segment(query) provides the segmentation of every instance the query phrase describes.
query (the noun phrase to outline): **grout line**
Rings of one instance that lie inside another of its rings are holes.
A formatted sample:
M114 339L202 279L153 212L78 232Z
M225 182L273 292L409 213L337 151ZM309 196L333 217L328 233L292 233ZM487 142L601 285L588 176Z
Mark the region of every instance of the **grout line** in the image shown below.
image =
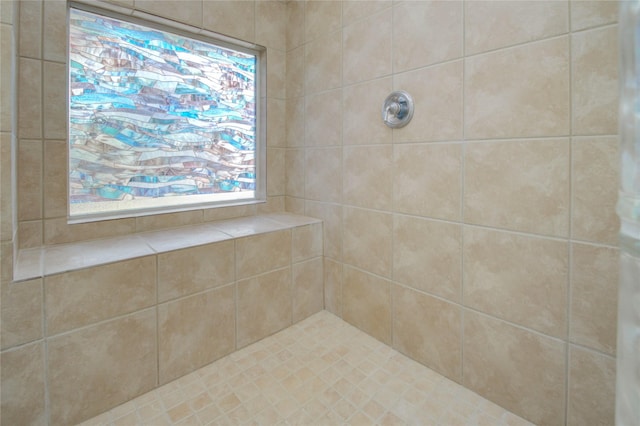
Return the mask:
M572 300L573 262L573 193L574 189L573 180L573 169L574 157L573 146L574 124L573 77L573 43L574 37L571 26L571 7L567 3L567 16L569 32L568 35L568 71L569 97L568 101L569 107L569 132L570 136L569 143L568 186L569 186L568 201L569 206L568 217L568 242L567 247L568 263L567 268L565 316L566 320L565 329L564 378L564 391L563 418L565 425L569 417L570 383L569 372L570 374L570 343Z
M461 183L460 198L460 220L463 225L465 222L465 199L466 155L467 148L465 103L466 95L466 66L467 62L466 57L466 2L462 2L461 6L462 34L462 75L461 79L462 85L462 100L461 105L462 129L462 138L460 166L460 179ZM459 295L462 308L461 313L460 336L460 381L464 384L465 336L464 332L465 328L465 302L464 298L465 280L464 268L465 256L465 228L462 224L460 227L460 293Z
M160 261L158 253L154 256L155 264L155 278L156 296L155 305L156 327L156 389L160 384L160 330L159 307L160 304L159 299L159 275L160 277L159 265Z

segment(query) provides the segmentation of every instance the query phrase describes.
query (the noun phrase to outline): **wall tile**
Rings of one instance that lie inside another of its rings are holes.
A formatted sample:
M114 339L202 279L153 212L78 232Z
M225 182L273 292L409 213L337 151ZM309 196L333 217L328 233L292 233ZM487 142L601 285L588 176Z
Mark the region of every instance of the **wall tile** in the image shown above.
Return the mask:
M569 394L567 426L577 426L589 424L600 425L615 424L615 394L616 362L614 358L571 345L569 361Z
M236 247L237 279L245 278L256 275L286 266L291 262L291 230L284 230L282 231L272 232L238 239L235 243Z
M291 99L305 95L305 46L300 46L287 52L286 57L286 98ZM289 120L287 120L287 124L289 124Z
M305 17L305 41L310 41L323 36L332 31L341 28L342 24L342 2L332 1L322 1L310 0L306 2Z
M155 309L149 309L132 315L66 334L50 339L48 343L48 370L51 425L75 424L114 407L154 388L157 382L156 319Z
M292 230L292 261L297 262L310 259L315 257L322 256L323 252L323 224L321 223L314 224L297 227Z
M290 50L302 45L305 41L305 13L306 1L290 1L286 3L287 9L286 38L286 49Z
M568 275L569 264L568 257L568 247L566 242L535 237L466 227L464 231L464 297L465 305L500 318L558 337L565 337Z
M570 187L569 176L570 148L568 139L556 139L552 140L490 142L467 145L465 155L465 174L464 217L469 223L473 223L547 235L567 236L569 232L569 207Z
M325 203L308 200L305 203L305 209L304 214L313 217L318 218L323 220L323 241L324 247L323 252L325 257L331 258L335 260L342 260L342 244L343 222L343 208L341 205Z
M233 282L235 278L234 241L226 241L218 243L158 254L158 298L160 302L202 291L206 289L222 286Z
M18 102L18 127L20 139L37 139L42 137L42 74L42 61L25 58L20 58L18 62L17 77L18 90L17 94Z
M12 168L13 158L12 135L8 132L1 132L0 135L0 241L13 240L14 229L14 209L12 183ZM4 106L0 106L1 110L6 108Z
M18 226L18 242L19 246L18 249L24 249L38 247L42 246L43 242L43 226L42 221L38 220L36 221L30 221L20 222Z
M44 360L44 346L41 341L9 351L1 352L0 359L2 364L0 402L1 400L0 423L7 425L47 425L45 406L45 383Z
M382 103L392 91L392 77L387 77L350 86L343 88L343 114L339 121L343 122L342 140L343 146L350 145L388 143L392 142L392 130L385 125L381 119L372 120L373 117L380 117Z
M42 338L43 334L42 320L43 316L42 306L43 302L42 279L33 280L16 283L10 282L2 284L1 311L1 343L2 349L13 347Z
M292 275L293 279L292 284L293 310L293 322L295 323L304 319L322 310L324 306L324 295L323 282L324 278L322 257L317 257L310 260L292 265Z
M266 94L268 98L286 99L286 86L287 82L286 69L286 63L287 57L285 52L274 48L267 48L267 87ZM269 110L268 110L268 115L273 113ZM267 2L271 4L276 2ZM258 2L260 5L262 2Z
M404 144L394 146L393 194L394 198L394 208L398 212L444 219L459 220L461 212L462 174L462 145L455 144Z
M268 196L266 202L261 203L257 204L256 214L267 214L283 212L285 211L285 196Z
M392 6L392 1L388 0L346 0L342 2L343 4L343 25L347 26L358 20L371 15L383 9L386 9Z
M27 2L20 2L19 11L20 16L18 41L19 43L19 55L24 57L35 58L42 58L42 22L43 6L44 2L40 1L29 1Z
M244 205L214 208L204 209L203 214L203 219L205 222L222 220L240 217L250 216L255 215L256 209L256 204L250 204L248 205Z
M67 161L68 143L63 140L44 140L44 157L46 160L43 165L44 203L44 218L66 217L68 201L67 194L67 184L68 180L67 169Z
M392 243L393 221L391 214L372 211L348 207L344 207L344 225L343 234L344 252L343 256L344 262L378 275L391 278L392 258Z
M13 242L2 242L0 245L0 281L3 285L8 282L12 280L13 276L14 252L14 247Z
M394 6L393 19L393 56L394 71L398 72L425 66L461 57L463 50L463 1L429 1L411 2L401 2Z
M342 308L343 268L343 264L325 257L324 262L324 309L342 318Z
M253 17L244 21L239 20L244 16L238 13L234 14L235 10L229 3L235 3L230 1L204 2L204 8L201 0L180 0L178 8L175 3L169 2L160 2L152 0L135 0L135 8L141 10L200 28L204 28L236 37L235 33L229 33L225 32L232 22L239 22L238 27L244 28L247 25L240 25L250 22L250 27L253 35ZM253 2L236 2L241 4L246 3L251 5L251 12L253 12Z
M305 200L302 198L297 198L285 196L284 199L284 211L291 213L304 215L305 205Z
M344 266L343 272L342 301L343 319L386 344L391 345L392 327L391 294L391 282L348 266Z
M298 97L300 98L287 99L286 104L286 147L300 147L305 145L305 97Z
M15 21L18 17L18 10L14 2L5 2L0 4L0 23L6 24L13 25Z
M616 351L617 310L618 296L617 298L619 263L619 250L615 248L608 248L575 243L572 246L571 316L570 331L570 341L614 355Z
M43 64L43 76L44 80L43 91L43 111L44 137L48 139L66 139L68 134L67 129L67 109L66 105L68 80L69 78L66 64L63 64L45 61Z
M462 100L462 79L463 67L462 61L448 63L394 75L394 90L405 90L413 97L415 111L412 121L405 127L393 130L393 142L414 142L458 140L462 138Z
M470 139L549 136L565 135L569 133L569 40L567 36L544 41L527 44L484 55L467 58L465 65L465 136Z
M282 148L267 148L267 194L272 196L285 194L285 160L286 150Z
M170 228L174 228L182 226L198 224L203 222L203 215L202 210L194 210L190 211L180 212L175 213L151 215L147 216L139 216L135 218L137 232L144 232Z
M135 219L131 218L123 219L118 219L106 221L75 224L68 224L66 217L45 220L44 227L44 245L58 244L88 240L127 235L135 232Z
M17 160L18 161L17 172L18 218L20 221L42 219L42 185L43 163L43 145L41 140L20 140L18 145Z
M387 144L384 145L345 147L343 153L343 167L344 171L343 196L343 203L360 207L382 210L391 210L392 206L393 164L393 145Z
M606 24L617 22L618 16L618 2L606 0L598 1L570 0L571 16L571 30L575 31Z
M304 197L305 193L305 149L287 149L285 155L285 159L286 195L294 197Z
M0 83L3 88L15 87L15 76L11 71L14 65L17 61L14 43L14 30L12 26L7 24L0 24ZM14 90L5 90L0 91L0 130L3 132L13 131L14 124L13 119L15 112L15 101Z
M573 138L572 143L572 206L572 234L573 238L613 245L617 245L620 222L615 210L618 197L619 173L618 137L602 137L600 138Z
M308 146L333 146L340 145L342 140L342 119L343 115L342 104L342 89L338 89L322 93L306 96L305 116L313 119L307 121L305 125L305 144Z
M43 31L43 59L53 61L66 63L67 59L67 2L63 0L44 0Z
M292 324L292 317L291 268L285 268L238 282L237 287L237 347L241 348L255 342Z
M345 27L343 31L343 47L344 51L343 66L343 81L345 85L389 75L392 70L392 15L386 11L382 11L350 25Z
M560 341L542 336L507 324L498 320L467 310L464 314L464 338L463 357L464 385L473 391L535 424L554 425L564 425L565 344Z
M462 307L441 300L398 285L393 285L393 305L394 309L393 328L393 347L406 355L453 380L458 382L462 380L461 358L462 342L461 336L462 324Z
M478 53L550 37L566 33L568 29L568 2L550 1L510 1L506 2L492 1L473 1L465 3L465 51L467 55Z
M47 332L49 336L65 331L84 326L149 307L156 303L156 259L152 256L145 257L46 277L44 286L46 304Z
M269 47L283 50L286 49L286 29L287 17L286 10L287 6L284 2L270 0L272 1L255 1L255 39L258 44Z
M305 197L309 199L330 202L340 202L342 198L342 150L339 146L334 148L311 148L306 150L305 167Z
M285 117L287 104L286 100L269 98L267 101L267 108L268 112L267 117L267 129L266 134L268 147L287 147L287 133L286 124L287 120Z
M394 281L416 289L434 294L456 302L460 301L462 286L461 262L462 252L462 229L460 225L399 215L394 215L393 256L393 275Z
M617 25L593 30L573 34L571 39L572 63L572 101L573 133L579 135L606 134L615 134L618 130L618 32Z
M189 373L234 351L235 347L235 287L231 285L164 304L158 305L159 369L159 381L161 385Z
M305 47L305 81L306 93L309 94L332 89L339 87L342 82L342 31L337 31L334 33L325 35L320 39L308 43Z

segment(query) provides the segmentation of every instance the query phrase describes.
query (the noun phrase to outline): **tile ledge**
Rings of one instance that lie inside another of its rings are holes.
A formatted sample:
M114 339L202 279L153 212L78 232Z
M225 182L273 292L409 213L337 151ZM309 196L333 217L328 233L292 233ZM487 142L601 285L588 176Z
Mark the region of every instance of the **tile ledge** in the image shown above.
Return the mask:
M120 261L225 241L309 225L323 222L319 219L288 213L272 213L197 224L155 231L149 231L128 236L121 236L96 240L81 241L19 250L14 267L13 281L17 282L40 278L50 275L82 269ZM184 237L176 240L177 236Z

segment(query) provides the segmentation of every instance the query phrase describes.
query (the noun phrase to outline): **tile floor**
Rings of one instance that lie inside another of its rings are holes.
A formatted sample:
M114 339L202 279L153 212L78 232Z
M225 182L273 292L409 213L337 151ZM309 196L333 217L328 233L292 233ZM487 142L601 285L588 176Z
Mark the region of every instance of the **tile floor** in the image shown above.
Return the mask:
M403 425L532 425L526 421L399 353L329 313L324 311L278 333L85 422L82 426L97 425L276 425L280 424L315 425Z

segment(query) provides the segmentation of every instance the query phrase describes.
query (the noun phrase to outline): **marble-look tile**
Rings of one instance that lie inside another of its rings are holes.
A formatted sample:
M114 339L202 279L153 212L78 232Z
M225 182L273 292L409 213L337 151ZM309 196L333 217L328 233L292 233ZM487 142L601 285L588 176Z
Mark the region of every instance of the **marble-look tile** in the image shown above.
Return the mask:
M467 388L536 424L542 424L551 426L564 424L565 391L565 359L566 343L510 325L499 320L467 310L464 313L463 383Z
M410 1L394 4L393 19L393 57L394 71L398 72L421 67L461 57L463 52L463 1L426 1L414 2Z
M217 230L236 238L281 230L285 228L283 224L265 217L257 216L251 216L247 217L243 217L225 220L214 223L212 227Z
M55 425L75 424L131 399L154 388L157 383L157 364L156 317L155 309L149 309L138 313L55 337L48 340L48 357L47 361L50 423Z
M285 156L285 175L286 180L285 184L286 196L305 198L305 150L297 148L295 149L287 149Z
M569 235L570 173L570 141L564 138L547 140L486 142L470 144L465 149L465 174L464 217L466 222L527 232L565 237Z
M378 275L390 278L392 271L392 247L393 219L391 214L349 207L344 207L343 237L344 251L343 258L344 262Z
M0 358L2 365L0 385L1 416L0 420L7 425L48 425L46 415L44 356L44 344L40 341L11 350L2 352Z
M13 156L12 137L11 133L4 131L5 127L0 127L3 131L0 134L0 241L10 241L14 239L14 209L12 183L13 181L12 177L13 173L12 168ZM4 103L0 109L5 110Z
M27 58L20 58L18 61L18 73L17 82L18 112L17 116L18 122L18 134L21 139L37 139L42 137L42 104L40 101L42 98L42 62L38 60Z
M342 166L342 148L338 147L333 147L329 148L310 148L306 150L305 163L305 198L313 200L332 202L340 202L342 198L342 187L343 183Z
M67 213L68 197L67 185L68 179L67 171L68 147L68 142L64 140L44 140L44 156L45 160L43 166L44 218L66 217ZM46 120L46 106L45 108L45 122ZM66 115L63 121L66 122Z
M566 329L566 320L567 290L569 271L568 247L566 242L535 237L470 227L464 227L464 299L465 305L497 317L558 337L565 337Z
M384 10L343 28L343 45L344 53L342 68L343 84L347 85L389 75L392 70L392 14Z
M447 377L457 382L462 381L462 367L461 363L462 349L461 331L462 327L462 307L398 285L393 285L393 347L413 359L437 371Z
M44 248L44 272L48 275L90 267L154 254L153 250L149 247L141 237L133 235L128 236L69 244L52 245Z
M228 354L235 350L235 290L233 284L185 298L159 305L158 310L159 384L163 384L187 374Z
M469 55L542 39L566 33L568 29L568 2L550 1L537 1L479 1L465 2L465 53Z
M447 63L401 73L394 75L394 90L403 90L408 92L414 100L414 115L412 121L405 127L393 130L393 143L406 142L449 141L456 141L462 138L463 132L462 108L463 104L463 61L455 61Z
M398 212L429 217L453 220L460 220L461 210L462 176L462 145L456 144L435 144L424 143L420 144L403 144L394 146L393 181L394 208Z
M67 223L67 217L44 220L44 245L51 245L113 237L130 235L135 232L135 218L117 219L101 222L92 222L72 224Z
M615 424L615 398L616 364L615 358L587 350L571 344L569 354L569 382L567 422L567 426L577 426L589 424L600 425Z
M461 301L462 278L461 270L462 246L462 229L461 225L398 215L394 215L393 254L393 277L395 281L418 290L424 291L452 301Z
M242 279L257 275L290 265L292 255L291 230L284 230L237 239L235 248L237 279Z
M619 169L618 137L586 137L572 139L572 237L577 239L613 245L617 245L620 223L616 210L616 204L618 199Z
M287 101L282 99L267 98L267 109L269 112L267 115L267 147L286 147L287 143L287 138L286 127L288 120L286 116L286 109Z
M603 0L588 1L582 0L570 0L571 16L571 27L572 31L576 31L617 22L618 16L618 10L619 4L617 1Z
M297 262L311 259L315 257L322 256L323 252L323 223L316 223L314 224L301 226L297 227L292 230L292 262Z
M225 7L227 3L235 3L222 1L210 2L204 2L204 9L203 2L198 0L181 0L177 8L175 3L167 2L161 2L150 0L134 0L135 8L141 10L151 13L158 16L185 23L199 28L203 27L209 30L226 34L225 30L230 26L230 19L238 19L243 18L241 14L229 16L225 15L229 7ZM216 5L219 3L221 5L213 10L207 8L207 4ZM253 16L251 16L251 23L250 28L253 29ZM252 2L238 2L241 3L249 3L253 7ZM247 25L237 25L244 28ZM220 26L213 25L214 22ZM233 36L236 34L227 34Z
M330 32L338 29L342 27L342 2L315 0L310 0L305 2L305 41L307 42L325 36Z
M565 36L505 49L483 55L470 57L465 60L465 136L469 139L558 136L568 135L570 126L570 101L569 97L570 77L569 38Z
M18 206L17 211L19 221L34 220L41 219L43 210L42 200L43 154L43 145L41 140L20 140L18 146L17 159L18 163L17 168L17 181L16 185Z
M343 0L343 25L347 26L354 22L363 18L374 14L381 10L390 8L394 3L390 0ZM391 14L391 11L386 12Z
M305 145L305 97L297 97L293 98L288 98L286 102L286 147L301 147Z
M342 31L339 30L333 33L326 33L323 37L310 42L305 45L305 62L304 66L305 74L305 86L306 94L311 94L340 87L342 83Z
M299 97L304 96L305 92L305 46L300 46L288 51L286 55L286 95L287 99L293 99Z
M318 257L292 265L292 306L293 322L295 323L304 319L322 310L324 306L324 294L323 283L324 277L322 257Z
M228 240L232 238L231 236L218 230L213 224L203 224L199 225L186 226L174 229L149 232L138 234L154 252L160 253L213 243Z
M286 150L283 148L267 148L267 196L280 196L285 194L286 175L285 160Z
M69 77L66 64L62 63L58 63L43 61L43 112L44 138L49 139L66 139L68 134L67 126L68 120L68 112L66 106L68 81Z
M306 1L292 1L286 3L287 8L286 39L286 49L289 51L304 44L305 42L305 17Z
M618 78L618 29L616 25L603 28L586 31L573 34L571 41L572 79L573 135L615 134L618 130L618 105L619 101Z
M284 268L238 282L237 287L237 347L241 348L272 334L292 324L291 281L292 277L290 268Z
M29 1L20 3L19 14L19 35L18 39L19 45L18 47L20 56L32 58L42 58L42 29L43 1Z
M342 298L343 276L343 264L334 260L324 257L324 309L342 318Z
M324 256L337 260L342 260L342 255L343 205L335 204L307 200L305 203L305 214L323 220L323 232Z
M372 117L380 117L382 101L392 92L392 77L386 77L379 79L365 82L343 88L343 97L342 102L343 106L342 128L342 142L344 146L351 145L390 143L392 139L392 130L384 124L382 120L372 120Z
M43 59L65 63L67 60L67 47L68 43L67 36L67 2L63 0L44 0L43 25Z
M23 282L3 282L0 311L1 323L1 331L0 340L1 348L5 349L24 344L43 337L43 301L42 278Z
M243 205L220 207L204 209L203 214L203 220L206 222L226 220L241 217L254 216L256 213L256 204L247 204Z
M11 72L17 59L16 54L16 49L14 45L14 39L13 26L6 24L0 24L0 83L4 89L15 86L16 74ZM15 96L12 90L4 90L0 91L0 131L5 132L12 131L14 126L15 106ZM6 137L11 138L11 134L7 133ZM1 137L5 137L4 133ZM1 8L3 3L0 3Z
M200 223L203 221L203 215L202 210L194 210L190 211L164 214L159 214L144 216L139 216L135 218L136 224L136 232L143 232L166 228L173 228L188 225L192 225Z
M383 145L344 147L343 152L343 167L344 171L343 190L343 203L350 205L366 208L391 211L392 207L393 166L393 146L389 144Z
M342 296L342 303L343 319L384 343L390 345L392 336L391 284L388 280L369 274L345 265L343 271Z
M233 282L235 278L234 241L224 241L217 243L159 254L158 259L158 301L161 302L199 292L208 289L222 286Z
M43 244L43 223L40 219L36 221L27 221L19 222L18 227L18 250L41 247Z
M286 49L286 30L287 16L286 12L287 6L285 2L270 0L268 1L255 1L255 39L256 43L269 48L274 48L284 50Z
M619 263L619 249L574 243L572 247L571 304L569 337L572 342L598 350L612 355L616 354L618 287Z
M342 89L336 89L331 91L310 95L306 97L304 117L307 118L304 124L305 134L304 141L306 146L336 146L341 144L342 138L342 119L343 115L342 104Z
M9 281L13 278L16 282L44 276L43 255L43 250L39 247L36 248L20 250L17 254L17 258L13 267L13 277L10 273L11 269L11 264L8 265L3 262L2 275L3 281ZM2 260L11 262L13 258L13 247L11 243L7 243L2 245ZM6 254L11 253L10 256Z
M48 336L85 326L153 306L156 302L156 258L151 256L54 275L46 276L44 283L45 298L46 302L45 306Z
M309 225L322 223L319 219L299 214L295 214L288 212L280 212L276 213L266 213L262 216L267 219L283 225L287 228L296 227L301 227Z

